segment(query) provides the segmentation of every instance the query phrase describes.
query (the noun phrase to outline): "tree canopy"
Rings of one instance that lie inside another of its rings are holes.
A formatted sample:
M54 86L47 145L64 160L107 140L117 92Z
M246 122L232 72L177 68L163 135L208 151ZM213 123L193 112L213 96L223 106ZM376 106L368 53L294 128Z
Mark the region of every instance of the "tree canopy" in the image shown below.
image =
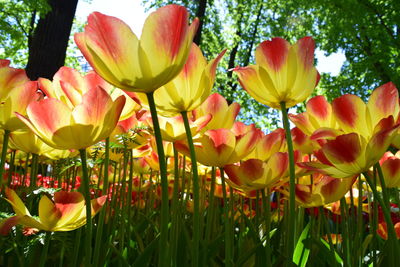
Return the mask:
M328 55L337 52L345 53L346 60L338 76L333 76L328 73L322 73L322 77L316 93L326 95L330 100L344 93L352 93L366 98L374 88L390 80L400 87L400 62L399 58L400 44L400 2L396 0L328 0L324 1L314 0L289 0L285 1L273 0L268 1L258 0L204 0L190 1L186 0L176 1L144 0L144 4L147 8L163 6L167 3L176 3L186 6L193 16L197 16L202 20L201 38L198 42L204 54L209 58L215 55L224 48L228 48L228 52L223 61L217 80L216 91L221 93L230 100L234 100L242 104L242 118L247 119L256 116L260 119L259 124L267 126L275 122L276 116L273 110L259 104L249 98L240 87L232 73L225 70L238 66L244 66L254 62L254 51L256 46L264 40L279 36L289 40L293 43L298 39L309 34L315 39L317 47ZM205 6L204 14L201 12ZM268 118L264 114L269 114Z

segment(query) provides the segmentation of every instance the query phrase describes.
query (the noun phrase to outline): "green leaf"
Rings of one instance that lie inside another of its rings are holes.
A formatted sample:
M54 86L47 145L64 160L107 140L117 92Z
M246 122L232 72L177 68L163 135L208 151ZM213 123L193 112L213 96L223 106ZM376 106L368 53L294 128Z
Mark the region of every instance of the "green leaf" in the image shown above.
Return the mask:
M302 232L300 237L296 245L295 250L293 256L293 262L297 265L303 267L306 265L310 252L310 248L306 247L304 242L308 237L309 232L311 223L309 222Z

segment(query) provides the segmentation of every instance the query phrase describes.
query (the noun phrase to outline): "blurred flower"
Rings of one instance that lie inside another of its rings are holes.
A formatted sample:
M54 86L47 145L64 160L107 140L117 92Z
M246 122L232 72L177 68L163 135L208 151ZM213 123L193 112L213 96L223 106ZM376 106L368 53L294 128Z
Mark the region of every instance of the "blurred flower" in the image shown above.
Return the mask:
M330 203L334 202L342 198L351 188L357 177L346 179L339 179L317 173L312 174L312 184L310 184L310 176L305 176L300 179L300 183L296 184L296 200L301 206L306 208L323 206Z
M385 186L388 188L393 188L400 187L400 151L398 151L394 156L393 153L389 152L385 152L381 159L379 161L380 164L382 169L384 181L385 181Z

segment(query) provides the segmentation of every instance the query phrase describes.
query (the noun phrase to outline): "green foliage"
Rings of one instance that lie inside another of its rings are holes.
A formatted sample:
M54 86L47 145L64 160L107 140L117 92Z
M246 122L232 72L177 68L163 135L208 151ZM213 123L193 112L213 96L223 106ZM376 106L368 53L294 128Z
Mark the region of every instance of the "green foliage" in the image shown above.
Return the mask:
M269 1L255 0L246 1L242 0L212 0L207 2L207 8L203 23L202 36L200 47L208 59L215 57L223 48L228 50L219 67L214 90L222 94L230 101L240 102L242 108L240 117L242 121L253 122L263 128L269 128L278 121L279 115L276 111L254 101L239 85L236 76L226 70L237 66L245 66L254 62L254 49L261 42L276 36L280 36L294 43L297 39L310 34L315 39L317 47L329 55L336 52L341 52L345 54L347 59L338 76L333 76L328 73L322 73L320 84L316 90L315 94L324 94L330 100L346 93L356 94L366 99L374 88L390 80L400 87L400 64L399 60L400 42L399 33L400 11L400 1L394 0L329 0L325 1L313 0L289 0L285 1L273 0ZM143 0L145 7L151 9L171 3L183 5L187 7L193 17L196 13L200 1L177 1ZM297 112L304 108L300 105Z
M0 58L8 58L12 59L12 64L18 66L23 66L26 64L28 55L27 53L28 41L31 37L34 29L39 18L49 12L50 8L46 0L32 1L34 0L0 0L0 25Z

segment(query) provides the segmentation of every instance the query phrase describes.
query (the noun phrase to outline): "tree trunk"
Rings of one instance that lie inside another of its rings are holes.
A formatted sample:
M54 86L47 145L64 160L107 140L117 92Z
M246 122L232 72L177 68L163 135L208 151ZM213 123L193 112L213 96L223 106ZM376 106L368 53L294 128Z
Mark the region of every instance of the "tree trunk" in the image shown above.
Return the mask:
M198 0L198 7L196 13L196 17L200 18L199 19L199 26L196 34L194 38L193 42L199 46L200 46L202 30L205 14L207 4L207 0Z
M28 77L32 80L36 80L40 77L51 79L60 67L64 65L68 43L78 1L79 0L48 0L51 7L51 11L41 18L40 18L29 45L29 56L26 70Z

